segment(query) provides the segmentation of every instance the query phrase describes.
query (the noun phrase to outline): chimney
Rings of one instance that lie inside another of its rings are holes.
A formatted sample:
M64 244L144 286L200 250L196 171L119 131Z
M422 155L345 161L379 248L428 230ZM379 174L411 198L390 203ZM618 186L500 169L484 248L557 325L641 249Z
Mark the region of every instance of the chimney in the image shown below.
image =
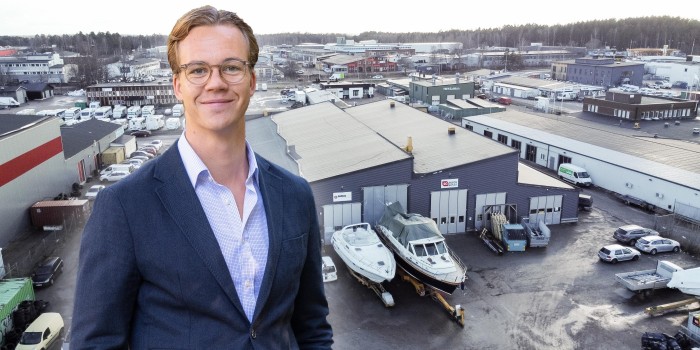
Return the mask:
M448 135L455 135L455 127L448 127Z
M407 144L404 148L405 151L409 153L412 153L413 148L412 141L412 137L410 136L408 136L407 140Z

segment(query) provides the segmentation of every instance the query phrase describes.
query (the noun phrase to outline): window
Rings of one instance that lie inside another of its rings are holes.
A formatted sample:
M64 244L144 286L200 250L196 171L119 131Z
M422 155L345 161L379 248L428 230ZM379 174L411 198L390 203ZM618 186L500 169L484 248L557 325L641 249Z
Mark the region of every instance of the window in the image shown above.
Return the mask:
M491 131L487 131L485 129L484 133L484 136L489 137L487 138L492 138L492 133Z
M521 150L521 142L516 140L511 140L511 147L516 149Z
M498 141L503 144L505 144L507 145L508 138L507 135L499 134L498 135Z
M473 131L473 126L471 125L466 125L465 128L466 129L470 131Z

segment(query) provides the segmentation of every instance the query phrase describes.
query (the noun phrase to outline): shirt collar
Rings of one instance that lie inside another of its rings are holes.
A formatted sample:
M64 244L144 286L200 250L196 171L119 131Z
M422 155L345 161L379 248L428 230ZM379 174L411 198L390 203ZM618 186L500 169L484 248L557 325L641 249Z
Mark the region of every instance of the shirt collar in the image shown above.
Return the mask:
M184 131L179 138L177 143L178 149L182 159L189 179L193 187L196 187L198 176L204 171L208 174L210 173L208 169L201 159L196 153L185 137ZM248 175L246 181L254 180L257 185L258 181L258 167L255 155L250 145L246 140L246 153L248 161L249 169Z

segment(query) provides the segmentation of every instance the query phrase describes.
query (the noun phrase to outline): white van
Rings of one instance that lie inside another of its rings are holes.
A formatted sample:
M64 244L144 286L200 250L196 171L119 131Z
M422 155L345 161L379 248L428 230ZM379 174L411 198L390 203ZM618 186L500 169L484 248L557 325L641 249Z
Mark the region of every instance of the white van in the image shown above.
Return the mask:
M586 169L569 163L561 163L558 169L558 175L560 179L567 181L579 186L585 186L587 187L593 184L591 179Z
M120 105L116 105L113 110L112 116L114 119L118 119L123 118L126 116L127 108L126 106Z
M172 109L172 116L175 117L180 117L184 115L184 105L182 104L175 104Z
M130 106L127 110L127 118L130 119L141 116L141 107L136 105L137 106Z
M92 108L87 108L80 111L80 120L88 120L93 118L94 116L95 110Z
M63 119L67 121L70 120L78 120L80 115L81 109L82 108L76 107L72 107L67 109L66 109L64 113Z
M130 164L113 164L101 170L100 172L100 176L109 174L114 171L124 171L130 173L131 173L136 169Z
M111 118L113 114L112 109L111 107L107 106L103 107L100 107L96 109L94 115L96 119L109 118Z
M155 106L151 105L145 105L147 106L143 106L141 110L141 115L142 117L146 117L150 115L154 115L155 113Z
M59 313L51 312L46 312L38 316L26 329L22 334L20 340L15 349L25 350L44 349L49 349L54 342L62 337L64 329L64 321Z

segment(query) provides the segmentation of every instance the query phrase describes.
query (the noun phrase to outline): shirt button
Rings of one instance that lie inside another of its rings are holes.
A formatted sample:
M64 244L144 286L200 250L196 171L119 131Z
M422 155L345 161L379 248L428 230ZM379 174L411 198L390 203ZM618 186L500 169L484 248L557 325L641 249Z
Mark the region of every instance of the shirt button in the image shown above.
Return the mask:
M251 336L251 338L255 339L256 337L256 333L254 329L252 329L250 334Z
M249 280L245 281L245 287L247 288L251 288L252 283L250 282L252 281Z

